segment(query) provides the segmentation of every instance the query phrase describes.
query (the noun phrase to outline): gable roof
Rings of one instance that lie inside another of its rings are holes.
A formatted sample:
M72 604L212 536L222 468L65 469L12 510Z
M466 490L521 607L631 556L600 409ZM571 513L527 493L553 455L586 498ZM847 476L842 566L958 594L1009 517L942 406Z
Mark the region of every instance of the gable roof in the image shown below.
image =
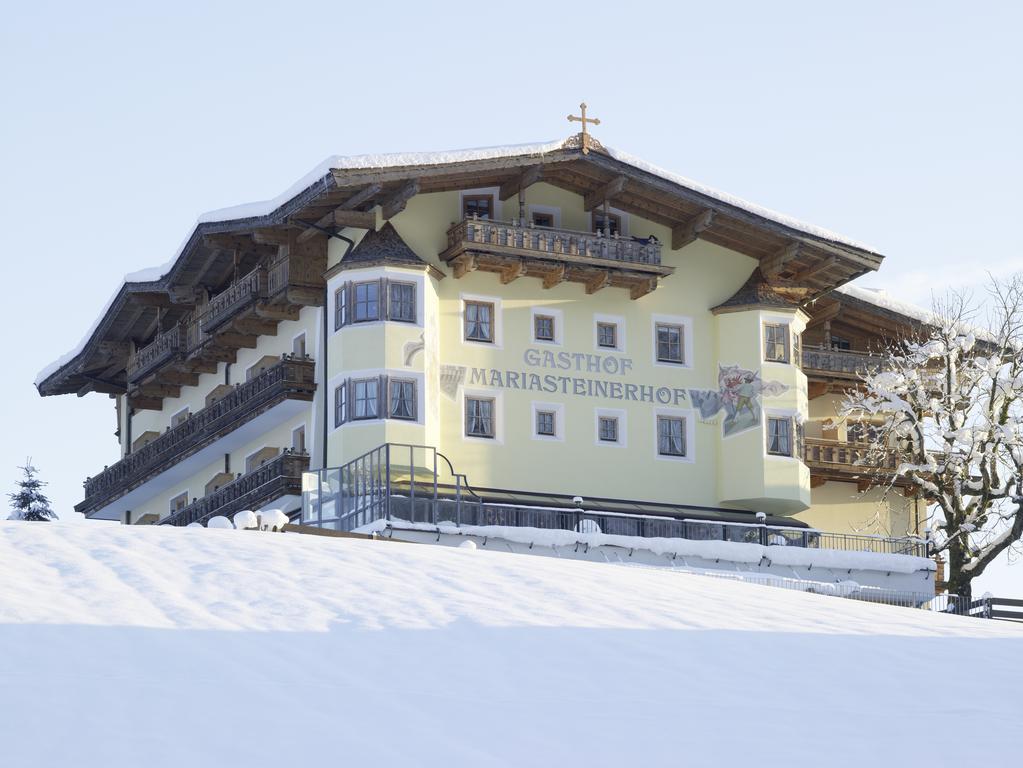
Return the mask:
M697 237L763 261L796 244L798 255L778 276L811 275L815 290L826 291L879 267L883 257L875 250L853 240L737 198L592 141L590 153L584 154L578 134L563 141L447 152L409 153L328 158L274 199L204 213L173 257L162 266L129 275L79 345L40 372L35 385L43 395L88 391L97 371L108 374L117 367L117 358L101 358L99 345L143 339L154 325L132 297L138 283L144 280L150 293L162 293L168 301L171 322L183 306L181 297L199 286L217 287L231 274L230 258L210 238L251 235L272 228L306 228L341 208L363 213L381 205L387 218L398 214L411 194L484 186L500 186L502 200L515 195L526 174L586 197L589 205L612 190L614 206L673 229L673 239L684 245ZM709 216L714 223L691 232L697 222L706 222Z

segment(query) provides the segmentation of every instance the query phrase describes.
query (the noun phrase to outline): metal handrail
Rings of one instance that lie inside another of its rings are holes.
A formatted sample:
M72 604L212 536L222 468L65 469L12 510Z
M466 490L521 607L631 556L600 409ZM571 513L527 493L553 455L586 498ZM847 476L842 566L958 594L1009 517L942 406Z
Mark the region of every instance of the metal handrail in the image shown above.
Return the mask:
M628 536L716 540L751 544L927 556L926 540L915 537L893 537L823 532L818 530L753 523L735 523L616 512L594 512L580 509L488 502L474 493L462 476L449 465L454 485L438 483L437 465L438 452L430 446L386 443L341 466L306 473L303 484L303 523L348 531L382 520L403 520L414 523L522 527L603 533ZM408 463L397 464L394 459L408 455ZM416 464L417 451L425 461Z

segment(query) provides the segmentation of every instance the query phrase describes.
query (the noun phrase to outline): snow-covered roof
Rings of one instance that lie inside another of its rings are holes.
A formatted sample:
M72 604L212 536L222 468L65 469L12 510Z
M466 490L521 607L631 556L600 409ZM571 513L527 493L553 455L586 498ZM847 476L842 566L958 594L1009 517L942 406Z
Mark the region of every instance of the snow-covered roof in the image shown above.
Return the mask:
M319 163L274 198L214 210L201 214L172 257L162 264L125 275L122 284L107 302L90 329L76 346L41 370L34 381L37 386L80 355L125 286L136 282L154 282L166 277L180 258L200 225L235 221L268 216L335 170L344 171L435 166L514 157L538 157L567 148L567 140L446 151L369 154L346 156L334 155ZM625 152L602 145L602 150L615 160L718 201L813 237L841 245L876 254L876 249L821 227L809 224L663 169Z
M837 288L836 292L867 303L879 308L902 315L906 318L927 324L933 324L937 321L935 314L931 311L893 297L885 290L860 286L850 283Z

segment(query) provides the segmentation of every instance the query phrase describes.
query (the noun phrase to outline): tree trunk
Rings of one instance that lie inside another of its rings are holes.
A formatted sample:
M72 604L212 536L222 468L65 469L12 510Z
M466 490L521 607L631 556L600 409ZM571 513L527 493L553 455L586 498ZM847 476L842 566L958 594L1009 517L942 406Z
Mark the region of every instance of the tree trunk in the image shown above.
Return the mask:
M957 596L961 602L968 606L972 599L972 574L964 573L963 568L966 562L966 553L964 544L957 538L949 547L949 572L947 577L948 593Z

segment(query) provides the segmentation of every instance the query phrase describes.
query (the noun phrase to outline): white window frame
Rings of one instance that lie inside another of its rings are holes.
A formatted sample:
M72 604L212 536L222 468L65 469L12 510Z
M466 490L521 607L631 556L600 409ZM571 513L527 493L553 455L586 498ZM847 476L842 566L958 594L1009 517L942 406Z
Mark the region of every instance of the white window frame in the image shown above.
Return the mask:
M564 442L566 433L565 416L565 407L563 403L557 403L537 401L531 401L531 436L533 440L545 441ZM555 431L554 435L542 435L537 432L537 412L552 412L554 416L554 425Z
M693 321L691 317L685 316L653 314L650 321L651 356L652 364L656 367L672 369L676 370L693 368L694 350L694 342ZM683 361L679 363L662 361L658 360L657 351L657 327L660 324L681 326L683 335L682 346Z
M303 345L305 348L305 356L309 357L308 338L306 333L307 332L303 331L296 334L292 337L292 354L295 355L295 344L299 339L303 339Z
M504 445L504 402L503 393L496 389L463 389L459 399L460 413L460 430L462 439L467 442L485 445ZM493 399L493 407L494 433L493 437L481 437L467 434L466 414L467 408L466 399Z
M500 199L500 187L491 187L487 188L459 190L457 216L456 221L462 221L464 217L464 197L469 196L475 196L488 195L492 196L493 204L493 214L490 221L499 221L503 220L503 214L502 207L503 203Z
M423 306L426 299L425 276L420 270L404 270L399 267L375 267L362 270L343 270L332 276L328 282L329 307L330 315L328 336L363 327L373 327L379 323L391 323L405 327L417 326L423 329L425 315ZM352 318L354 314L353 295L349 295L349 321L340 327L336 327L335 319L337 315L339 290L347 283L360 283L378 281L384 278L390 281L414 284L416 318L414 322L387 319L384 309L389 302L389 296L378 299L381 319L355 322ZM309 352L307 340L307 353Z
M792 341L793 332L792 327L792 318L783 316L773 316L763 315L760 321L760 360L767 365L788 366L793 364L794 351ZM766 338L767 326L783 326L788 359L784 361L774 360L769 360L766 356L767 343Z
M696 460L695 428L697 413L694 409L655 408L652 416L653 438L652 445L655 458L663 461L694 464ZM686 453L682 456L660 454L659 447L658 417L677 418L684 418L684 436Z
M611 448L626 448L628 444L627 411L620 409L597 408L594 412L594 445ZM615 442L604 441L600 439L600 417L605 417L616 418L618 422L618 440Z
M425 375L421 372L408 369L364 369L341 372L330 378L328 385L329 431L333 432L340 429L355 428L366 425L379 425L386 421L410 425L425 425ZM375 418L361 419L348 419L339 424L335 423L337 389L349 379L379 379L380 375L390 379L410 380L414 382L416 402L415 419L392 418L388 416L385 408L389 393L378 393L378 413L384 413ZM309 436L307 431L307 442Z
M529 204L527 205L528 217L527 226L532 224L534 213L547 214L552 216L554 229L561 229L561 207Z
M615 352L622 354L626 354L626 322L623 316L604 314L593 314L593 347L596 352L605 354ZM599 340L598 323L613 324L617 326L616 336L617 346L613 348L599 346Z
M798 455L797 432L801 419L800 413L793 409L765 409L763 411L761 435L761 442L763 454L767 460L787 461L802 460L802 456ZM790 421L790 442L791 456L768 452L768 425L769 419L784 419Z
M306 424L301 424L292 428L291 433L291 446L292 450L295 450L295 434L302 430L303 439L302 440L303 445L302 447L305 453L309 452L306 430Z
M620 225L619 237L625 237L630 235L630 222L628 213L612 206L608 206L607 212L616 216L619 218ZM603 206L599 206L588 213L587 223L589 232L593 233L594 221L595 216L598 212L603 213Z
M530 318L529 339L531 344L559 347L563 346L564 340L564 318L562 310L544 307L531 306ZM535 335L535 324L537 315L553 317L554 325L554 340L545 340L537 339Z
M181 424L185 423L189 418L190 408L186 406L171 414L169 425L172 429L176 426L175 422L183 413L187 416L181 420Z
M503 319L502 302L499 297L464 293L460 295L459 314L459 334L464 345L494 349L503 349ZM467 302L473 302L488 303L493 305L493 338L491 342L474 340L466 338L466 320L465 315ZM529 333L532 338L532 326Z

